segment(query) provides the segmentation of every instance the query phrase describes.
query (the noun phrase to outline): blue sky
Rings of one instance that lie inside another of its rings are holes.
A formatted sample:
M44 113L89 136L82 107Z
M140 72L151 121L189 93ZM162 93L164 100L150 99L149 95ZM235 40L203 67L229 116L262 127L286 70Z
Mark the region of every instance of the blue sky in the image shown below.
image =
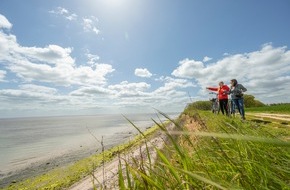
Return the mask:
M225 0L214 1L206 0L86 0L61 0L55 1L33 0L22 1L12 0L0 0L0 117L9 117L84 114L153 112L157 109L164 112L181 112L189 101L209 100L209 93L205 88L209 86L216 86L221 80L228 84L231 78L235 78L248 89L248 93L265 103L290 102L290 21L290 4L289 0L265 1L239 0L235 1Z

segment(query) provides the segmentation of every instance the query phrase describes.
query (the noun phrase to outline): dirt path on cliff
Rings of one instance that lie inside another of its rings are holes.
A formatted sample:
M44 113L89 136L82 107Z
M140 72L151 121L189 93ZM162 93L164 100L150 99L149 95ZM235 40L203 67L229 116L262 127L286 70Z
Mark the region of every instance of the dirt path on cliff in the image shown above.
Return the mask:
M70 187L69 190L89 190L98 189L118 189L118 169L120 160L126 160L128 164L132 164L134 159L140 160L142 156L143 161L148 161L147 157L148 158L146 146L145 142L140 145L124 153L120 154L120 158L117 156L111 161L96 169L93 174L84 178ZM166 135L160 131L152 138L147 141L147 147L149 151L151 162L155 160L157 155L154 147L160 149L164 146L164 142L166 142ZM171 131L174 127L174 124L172 123L168 125L167 130ZM125 164L122 164L122 170L126 169L125 168Z
M279 114L263 113L247 113L246 115L252 116L263 119L264 118L274 119L284 121L290 121L290 114Z

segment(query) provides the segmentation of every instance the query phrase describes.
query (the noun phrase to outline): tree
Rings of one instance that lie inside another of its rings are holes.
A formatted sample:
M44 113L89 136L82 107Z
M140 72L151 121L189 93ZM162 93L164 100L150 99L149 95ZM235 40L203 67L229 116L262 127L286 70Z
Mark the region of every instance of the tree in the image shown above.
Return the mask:
M245 107L261 107L265 106L265 104L258 100L255 100L255 97L252 95L250 95L244 94L244 103Z

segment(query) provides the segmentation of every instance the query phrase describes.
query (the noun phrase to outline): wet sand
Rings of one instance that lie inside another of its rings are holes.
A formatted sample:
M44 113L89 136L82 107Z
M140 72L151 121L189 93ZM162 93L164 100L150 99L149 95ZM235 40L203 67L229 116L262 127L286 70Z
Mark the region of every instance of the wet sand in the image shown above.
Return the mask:
M25 159L19 162L23 162L19 167L15 166L13 170L7 171L0 171L0 188L7 186L12 183L18 182L22 180L43 174L55 168L62 166L66 166L73 163L77 161L98 153L101 149L101 145L97 146L97 144L88 147L76 147L76 150L59 153L56 157L51 155L47 157L34 158L30 158L30 160L26 162ZM126 134L116 142L112 144L105 145L105 149L108 149L114 146L124 143L130 139L135 134Z

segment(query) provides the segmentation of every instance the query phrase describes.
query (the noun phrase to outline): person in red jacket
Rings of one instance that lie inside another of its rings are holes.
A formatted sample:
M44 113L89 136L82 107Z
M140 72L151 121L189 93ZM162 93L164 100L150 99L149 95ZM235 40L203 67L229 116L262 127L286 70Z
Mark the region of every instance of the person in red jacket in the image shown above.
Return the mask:
M218 101L219 99L220 108L223 115L225 112L227 116L228 114L228 108L227 110L228 104L228 93L230 90L230 89L227 85L226 86L222 80L220 83L219 81L219 87L207 87L206 89L213 91L217 91L218 95Z

